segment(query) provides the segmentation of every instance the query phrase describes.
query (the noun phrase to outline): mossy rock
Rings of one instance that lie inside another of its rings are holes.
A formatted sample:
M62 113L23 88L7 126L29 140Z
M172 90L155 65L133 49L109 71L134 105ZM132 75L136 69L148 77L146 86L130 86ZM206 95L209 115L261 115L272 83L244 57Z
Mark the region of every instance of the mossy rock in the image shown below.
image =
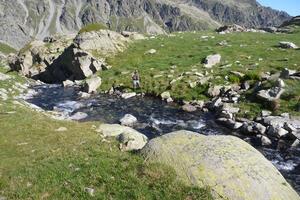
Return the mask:
M231 136L204 136L197 133L186 131L177 131L152 140L145 147L142 152L148 162L157 162L171 165L176 171L180 179L194 186L204 187L208 186L212 189L215 199L246 200L296 200L300 199L298 195L287 182L280 173L264 156L251 146L238 138Z

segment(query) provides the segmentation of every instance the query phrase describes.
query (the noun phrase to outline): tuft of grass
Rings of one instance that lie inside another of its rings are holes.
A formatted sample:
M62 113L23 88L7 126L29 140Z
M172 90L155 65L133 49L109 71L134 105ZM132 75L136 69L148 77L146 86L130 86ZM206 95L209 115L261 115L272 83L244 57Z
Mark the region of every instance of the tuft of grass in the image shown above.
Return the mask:
M107 29L107 26L103 24L99 23L90 23L92 24L88 24L82 28L81 29L78 33L80 34L83 33L88 32L97 31L105 29Z

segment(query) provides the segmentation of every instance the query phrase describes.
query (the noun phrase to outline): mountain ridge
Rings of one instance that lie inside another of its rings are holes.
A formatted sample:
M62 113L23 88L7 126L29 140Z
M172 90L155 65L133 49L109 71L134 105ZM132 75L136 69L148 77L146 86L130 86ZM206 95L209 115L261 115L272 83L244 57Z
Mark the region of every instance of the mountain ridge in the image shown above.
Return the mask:
M207 0L177 0L173 1L167 0L64 0L42 0L37 2L32 0L17 0L16 2L0 0L0 41L8 44L18 49L34 38L42 39L47 36L55 34L67 34L76 32L85 25L91 23L103 23L113 30L120 31L124 30L135 31L152 34L159 34L167 32L182 31L200 30L217 28L223 24L235 23L247 27L256 27L277 26L290 19L290 16L286 13L262 6L254 0L228 0L224 1L216 0L211 1Z

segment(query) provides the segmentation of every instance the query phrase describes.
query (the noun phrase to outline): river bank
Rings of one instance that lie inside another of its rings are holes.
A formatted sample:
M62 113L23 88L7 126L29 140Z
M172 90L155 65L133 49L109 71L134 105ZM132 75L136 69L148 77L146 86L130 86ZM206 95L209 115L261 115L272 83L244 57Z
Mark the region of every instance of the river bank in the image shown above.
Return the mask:
M175 103L169 104L156 97L138 95L129 99L125 99L118 95L100 94L91 95L89 98L80 98L80 88L69 87L65 88L60 85L37 85L32 88L35 92L27 101L43 109L50 111L54 111L62 113L66 118L77 120L82 122L97 121L113 124L119 124L121 118L127 114L131 114L137 118L137 122L133 124L133 128L146 135L149 139L161 136L163 134L179 130L188 130L200 133L206 135L234 135L246 141L257 149L272 162L281 173L289 180L296 190L299 190L299 180L300 174L298 173L300 165L299 155L300 151L299 146L291 147L288 140L282 139L279 141L272 137L272 144L265 145L261 143L261 138L254 134L245 134L240 131L229 129L217 124L217 113L199 111L193 112L185 112L180 105ZM75 119L74 116L79 116L78 113L81 113L83 117Z

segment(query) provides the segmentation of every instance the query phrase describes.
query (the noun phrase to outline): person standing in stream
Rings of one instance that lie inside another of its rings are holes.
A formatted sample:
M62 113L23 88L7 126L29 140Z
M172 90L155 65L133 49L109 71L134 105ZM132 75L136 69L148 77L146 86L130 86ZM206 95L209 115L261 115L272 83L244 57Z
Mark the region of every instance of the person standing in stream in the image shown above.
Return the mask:
M139 74L137 70L136 69L132 75L133 87L134 90L140 88L140 78Z

